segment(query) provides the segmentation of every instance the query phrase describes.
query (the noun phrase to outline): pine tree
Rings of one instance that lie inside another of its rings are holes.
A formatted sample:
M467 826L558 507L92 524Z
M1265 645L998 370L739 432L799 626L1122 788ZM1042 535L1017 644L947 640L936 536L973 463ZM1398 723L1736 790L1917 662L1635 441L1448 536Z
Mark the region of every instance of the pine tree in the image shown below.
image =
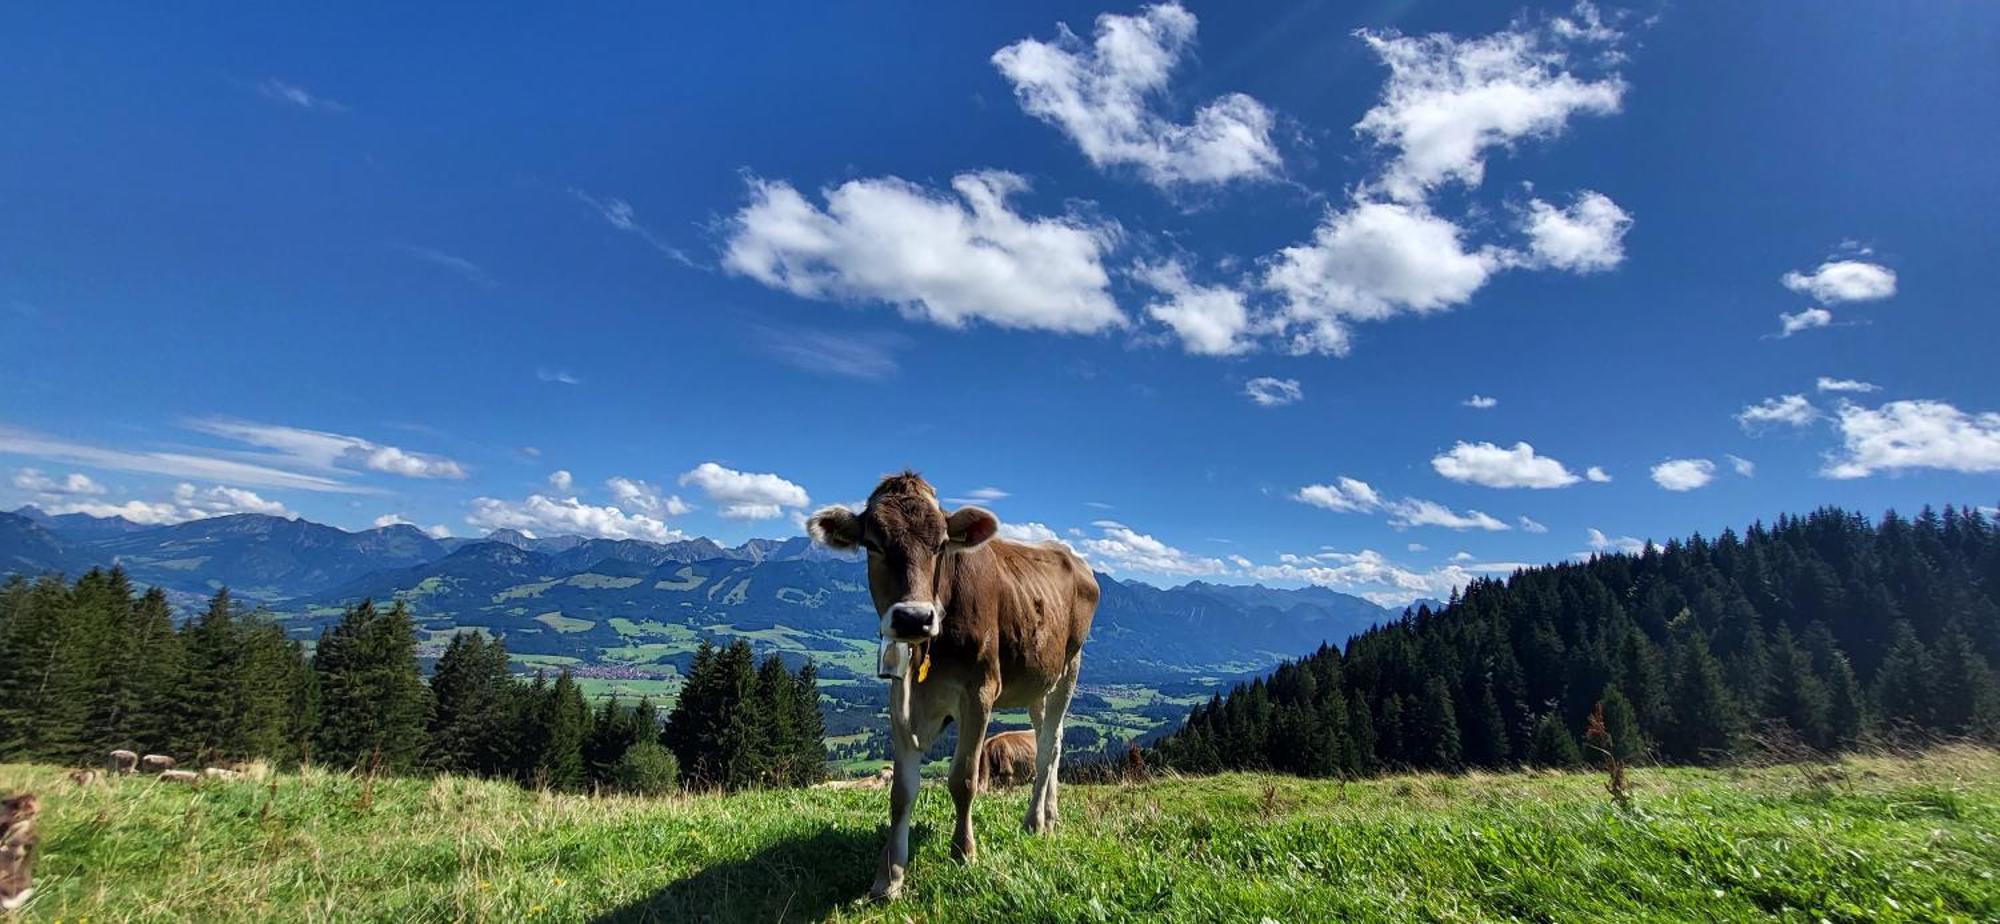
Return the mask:
M589 732L589 710L571 673L566 667L558 675L541 707L544 717L542 723L546 736L536 769L536 778L541 784L558 791L579 791L587 781L582 749Z
M1357 693L1347 699L1348 716L1346 741L1348 746L1348 753L1344 763L1349 773L1357 775L1370 775L1377 771L1376 738L1373 720L1366 697Z
M1645 746L1635 711L1616 683L1605 686L1600 697L1598 707L1602 708L1605 731L1608 736L1613 757L1622 762L1632 762L1644 754Z
M442 771L492 776L507 772L511 763L512 721L518 695L510 670L504 639L489 640L482 633L466 631L454 635L437 663L431 681L431 708L428 725L426 766Z
M788 784L798 786L815 785L825 778L827 757L825 745L825 723L820 704L816 666L809 660L802 665L788 690L789 696L782 707L786 715L786 723L791 732Z
M1891 644L1875 675L1875 700L1882 723L1889 732L1897 734L1929 726L1932 717L1931 696L1932 663L1929 653L1919 640L1912 625L1906 621L1899 621L1891 627Z
M1828 697L1828 737L1832 748L1844 750L1852 747L1861 736L1866 719L1865 700L1850 660L1840 648L1832 633L1824 623L1815 621L1806 630L1801 641L1812 662L1815 673L1821 678Z
M1505 721L1490 683L1481 682L1477 699L1465 710L1463 723L1465 760L1471 766L1494 768L1505 766L1511 758Z
M1462 759L1462 742L1450 693L1443 676L1433 676L1427 685L1421 708L1417 736L1409 744L1414 752L1413 759L1419 766L1445 770L1457 769Z
M1725 756L1733 751L1742 729L1741 714L1720 668L1697 629L1690 623L1683 623L1676 643L1671 681L1673 707L1672 718L1661 740L1662 747L1669 759L1692 762Z
M177 733L181 720L181 687L185 674L182 639L176 630L171 607L163 591L156 587L148 590L134 607L131 643L133 654L128 669L135 706L126 724L125 747L142 754L169 750Z
M1996 726L1995 682L1986 660L1976 649L1970 637L1956 621L1946 626L1931 653L1932 673L1932 725L1948 735L1991 735Z
M1582 756L1574 738L1556 713L1546 713L1536 723L1528 760L1529 765L1542 768L1567 769L1582 765Z
M237 624L239 613L227 588L218 589L204 613L188 624L183 633L184 651L180 730L174 741L174 751L186 762L209 762L219 757L234 757L244 750L240 697L245 684L243 666L246 658Z
M1829 716L1831 708L1830 698L1813 668L1809 654L1796 643L1788 627L1780 625L1773 638L1770 676L1763 713L1773 721L1784 724L1809 746L1823 750L1832 746Z
M333 766L404 771L414 766L422 755L429 694L417 670L415 632L407 610L400 601L383 613L366 600L346 611L338 624L320 636L313 664L318 693L319 710L314 759Z

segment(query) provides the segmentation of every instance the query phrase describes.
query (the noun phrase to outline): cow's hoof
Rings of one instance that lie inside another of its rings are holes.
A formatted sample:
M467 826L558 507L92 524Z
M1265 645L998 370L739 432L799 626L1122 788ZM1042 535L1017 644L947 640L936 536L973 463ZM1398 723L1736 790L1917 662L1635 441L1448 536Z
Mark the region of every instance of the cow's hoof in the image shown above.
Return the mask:
M969 840L961 843L954 843L951 856L956 860L967 863L975 862L977 858L977 848L975 843Z

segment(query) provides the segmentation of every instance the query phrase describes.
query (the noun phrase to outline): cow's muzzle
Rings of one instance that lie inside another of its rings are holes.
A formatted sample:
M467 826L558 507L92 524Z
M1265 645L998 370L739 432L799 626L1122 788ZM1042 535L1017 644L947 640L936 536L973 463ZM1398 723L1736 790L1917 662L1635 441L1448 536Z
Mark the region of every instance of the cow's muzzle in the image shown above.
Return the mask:
M884 622L884 635L892 640L909 643L924 642L939 635L941 631L941 612L935 604L924 602L903 602L892 605L887 612Z

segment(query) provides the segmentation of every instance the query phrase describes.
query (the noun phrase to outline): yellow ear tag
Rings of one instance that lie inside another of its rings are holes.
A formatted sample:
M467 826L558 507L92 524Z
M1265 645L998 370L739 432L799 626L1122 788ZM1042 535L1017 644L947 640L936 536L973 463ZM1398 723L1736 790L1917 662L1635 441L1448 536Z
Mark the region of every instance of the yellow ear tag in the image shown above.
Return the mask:
M925 645L919 663L916 680L920 683L924 682L927 678L931 661L930 660L928 650L928 645Z

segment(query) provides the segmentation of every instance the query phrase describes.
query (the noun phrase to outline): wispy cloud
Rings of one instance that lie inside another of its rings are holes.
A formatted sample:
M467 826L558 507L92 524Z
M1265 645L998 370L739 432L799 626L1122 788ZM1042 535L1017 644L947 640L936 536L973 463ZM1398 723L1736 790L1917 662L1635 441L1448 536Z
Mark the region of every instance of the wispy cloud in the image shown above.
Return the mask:
M476 285L486 288L495 288L499 284L483 267L465 258L431 248L405 243L393 243L391 247L414 258L448 270Z
M0 453L68 463L101 469L217 481L261 487L342 493L369 493L373 490L325 475L294 471L264 462L252 462L182 451L125 450L95 445L0 425Z
M543 367L536 370L536 377L540 382L570 385L578 385L583 384L583 379L566 370Z
M637 220L635 208L628 201L615 197L599 197L572 186L568 193L598 212L614 228L637 236L663 255L685 266L700 268L698 264L683 250L671 244L662 236Z
M786 364L805 371L848 378L875 380L890 378L899 371L897 353L912 344L908 337L892 332L839 333L803 327L762 325L752 329L752 336L757 346L770 356Z
M288 426L218 418L188 421L185 426L193 431L273 450L272 463L283 462L327 472L366 470L423 479L464 479L468 472L460 462L438 455L412 451L355 436Z
M345 113L349 111L349 106L327 97L315 94L301 86L274 78L268 78L257 85L258 92L268 99L294 106L301 109L334 113Z

